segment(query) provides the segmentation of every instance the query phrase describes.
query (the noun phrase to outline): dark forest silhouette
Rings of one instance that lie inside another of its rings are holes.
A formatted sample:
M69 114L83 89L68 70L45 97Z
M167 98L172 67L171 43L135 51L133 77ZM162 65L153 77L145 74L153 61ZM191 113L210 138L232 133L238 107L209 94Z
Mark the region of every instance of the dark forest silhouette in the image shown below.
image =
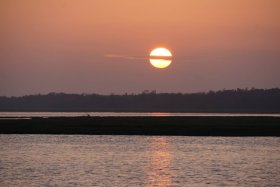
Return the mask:
M0 111L71 111L122 112L221 112L254 113L280 113L280 88L268 89L252 89L240 89L232 90L212 91L200 93L192 93L188 94L176 93L157 93L154 91L145 91L140 94L131 94L117 95L113 94L109 95L87 94L76 94L54 93L50 93L46 95L31 95L19 97L0 97Z

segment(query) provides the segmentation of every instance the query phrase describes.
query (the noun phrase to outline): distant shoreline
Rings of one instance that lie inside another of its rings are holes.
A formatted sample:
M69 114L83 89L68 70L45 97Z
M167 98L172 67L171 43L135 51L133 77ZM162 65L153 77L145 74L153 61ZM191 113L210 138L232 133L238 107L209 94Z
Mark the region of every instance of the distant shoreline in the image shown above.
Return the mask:
M140 94L129 94L117 95L113 94L109 95L87 94L77 94L55 93L31 95L16 97L0 97L0 111L19 112L102 112L170 112L175 113L179 112L192 113L280 113L280 88L274 88L272 89L243 89L229 90L213 91L197 93L156 93L155 91L149 92L147 91Z
M280 137L280 117L256 116L242 116L238 117L224 116L168 116L146 117L136 116L138 117L54 117L44 118L40 117L24 118L1 117L0 124L0 134L53 134L106 135L153 135L176 136L275 136Z

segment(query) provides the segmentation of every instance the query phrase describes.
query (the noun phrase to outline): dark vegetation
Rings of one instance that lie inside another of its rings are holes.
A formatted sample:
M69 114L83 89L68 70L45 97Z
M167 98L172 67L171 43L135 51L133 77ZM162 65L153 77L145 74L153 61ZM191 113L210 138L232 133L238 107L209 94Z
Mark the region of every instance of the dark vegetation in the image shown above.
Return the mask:
M78 134L101 135L169 135L200 136L280 136L280 117L53 117L51 118L14 119L8 119L0 118L0 133L3 134Z
M248 89L226 90L214 92L185 94L179 93L160 93L145 91L140 94L131 94L117 95L113 94L109 95L87 94L76 94L52 93L45 95L33 95L18 97L0 97L0 111L77 111L120 112L213 112L246 113L280 113L280 89L275 88L273 89Z

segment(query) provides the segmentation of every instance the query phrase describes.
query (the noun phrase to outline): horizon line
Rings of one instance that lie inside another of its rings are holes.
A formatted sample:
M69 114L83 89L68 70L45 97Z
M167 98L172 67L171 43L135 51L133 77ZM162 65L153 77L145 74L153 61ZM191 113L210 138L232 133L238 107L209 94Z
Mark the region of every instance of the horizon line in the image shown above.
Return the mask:
M136 93L132 92L116 93L105 94L90 92L92 93L84 93L64 92L55 92L41 93L37 93L22 95L18 96L10 95L11 96L5 95L0 95L0 97L13 98L13 97L20 98L18 97L37 96L57 95L61 94L68 95L75 95L86 96L90 95L109 96L113 96L111 95L118 96L133 95L152 94L180 94L184 95L191 94L205 94L222 92L231 91L258 91L263 90L261 91L274 90L280 90L280 87L264 88L258 88L253 87L249 88L243 88L227 89L211 90L205 91L185 92L179 92L181 91L175 92L159 92L156 90L144 90L141 92Z

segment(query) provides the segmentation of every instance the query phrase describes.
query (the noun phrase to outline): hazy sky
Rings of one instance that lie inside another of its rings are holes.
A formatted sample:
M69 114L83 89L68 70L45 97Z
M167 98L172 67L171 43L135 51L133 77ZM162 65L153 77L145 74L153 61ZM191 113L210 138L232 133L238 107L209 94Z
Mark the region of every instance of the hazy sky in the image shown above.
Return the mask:
M19 95L54 92L81 93L99 93L103 94L132 92L137 93L147 90L155 90L159 92L190 92L249 87L263 88L280 87L280 0L274 0L138 0L27 0L0 0L0 95ZM151 66L147 58L151 50L159 46L168 47L173 54L173 61L169 68L163 69L157 69ZM110 58L115 55L135 57L141 58Z

